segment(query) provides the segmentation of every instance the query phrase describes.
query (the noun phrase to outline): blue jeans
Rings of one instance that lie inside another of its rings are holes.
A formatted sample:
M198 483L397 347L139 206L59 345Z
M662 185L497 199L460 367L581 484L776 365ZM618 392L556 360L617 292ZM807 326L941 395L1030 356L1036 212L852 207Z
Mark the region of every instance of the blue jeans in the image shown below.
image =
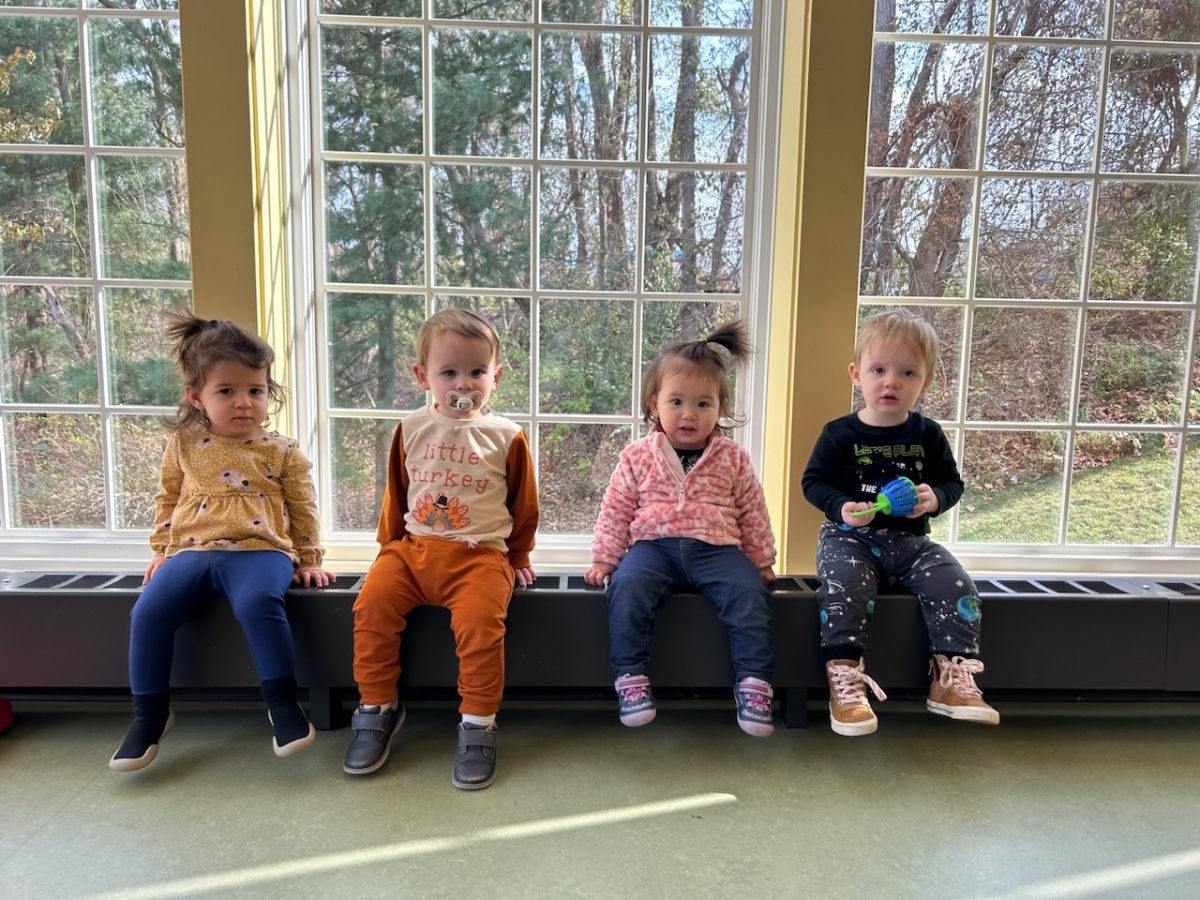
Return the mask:
M129 666L132 693L137 695L169 692L175 632L202 603L218 595L227 597L247 639L261 681L294 675L294 651L289 623L285 614L284 599L295 569L289 556L279 551L186 551L174 554L156 571L131 610Z
M692 585L717 607L719 621L728 628L732 662L737 681L748 676L771 682L774 658L772 613L768 588L760 572L738 547L718 546L688 538L664 538L634 542L611 577L607 591L610 641L610 660L616 677L626 674L643 675L648 673L651 629L656 608L675 591Z

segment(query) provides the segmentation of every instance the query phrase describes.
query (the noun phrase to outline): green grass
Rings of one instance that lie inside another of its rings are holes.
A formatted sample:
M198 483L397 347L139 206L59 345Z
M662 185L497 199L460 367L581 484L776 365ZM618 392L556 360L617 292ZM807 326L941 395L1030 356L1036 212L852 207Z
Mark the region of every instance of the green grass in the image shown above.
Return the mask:
M1161 545L1167 543L1172 489L1176 459L1174 452L1157 451L1119 458L1105 466L1074 474L1066 538L1068 544ZM992 492L968 491L960 502L959 543L1053 544L1057 542L1062 478L1052 475L1041 480ZM1186 455L1177 539L1178 544L1200 544L1200 448ZM946 540L947 526L934 519L934 539Z

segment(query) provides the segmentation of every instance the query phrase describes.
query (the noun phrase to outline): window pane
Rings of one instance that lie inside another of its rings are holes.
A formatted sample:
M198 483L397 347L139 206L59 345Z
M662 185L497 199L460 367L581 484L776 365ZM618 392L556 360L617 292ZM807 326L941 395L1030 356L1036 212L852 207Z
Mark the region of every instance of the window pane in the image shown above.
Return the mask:
M1066 3L1044 3L1028 0L998 0L997 4L995 33L1003 35L1019 35L1033 37L1100 38L1104 36L1104 19L1106 3L1102 0L1072 0Z
M729 36L700 37L693 35L658 35L651 39L651 91L648 154L652 160L712 163L745 162L745 150L750 72L748 39Z
M387 461L393 434L398 423L395 419L335 418L330 421L331 491L329 502L332 508L331 526L334 531L359 531L375 533L387 476Z
M650 301L643 306L643 322L641 375L643 375L651 363L667 346L678 341L698 340L710 333L719 325L739 317L743 311L738 303ZM731 366L729 371L732 405L737 411L736 366ZM643 386L639 380L635 412L641 418L643 399Z
M930 389L919 397L916 409L927 417L938 419L954 419L958 417L959 362L961 358L965 309L957 306L923 306L906 304L904 308L919 315L931 324L938 338L938 362ZM870 316L892 307L885 305L859 304L858 327ZM853 391L852 411L858 411L865 406L860 391L852 387L847 375L845 385ZM847 366L853 361L852 346L847 351L845 362Z
M1082 432L1077 434L1068 521L1067 542L1077 544L1137 545L1161 545L1166 543L1175 480L1176 450L1169 446L1164 434L1127 432L1113 433Z
M433 187L436 200L434 209L437 247L436 281L440 285L503 288L528 288L530 283L531 169L525 166L446 166L434 166Z
M532 109L532 47L530 33L521 31L446 28L433 30L434 98L434 144L436 153L462 156L527 157L532 153L531 117Z
M539 403L541 412L557 414L631 414L633 386L633 342L634 304L630 301L550 299L542 301L540 308L540 360Z
M544 423L539 428L539 495L541 511L539 534L591 534L602 499L621 450L632 440L630 426L603 424L558 424Z
M943 0L877 0L876 5L876 31L884 32L937 33L960 34L981 34L987 32L988 20L987 0L964 0L960 3L948 3Z
M489 404L501 414L528 414L532 407L530 391L531 346L530 302L528 298L500 297L471 297L437 296L437 308L452 306L471 310L490 322L497 332L501 343L502 378Z
M1200 546L1200 435L1194 434L1188 435L1186 440L1182 482L1179 502L1177 508L1176 543L1180 545Z
M422 284L424 280L424 189L422 167L415 165L329 163L326 167L326 276L329 281L371 284Z
M640 35L585 32L567 34L555 32L542 36L541 85L542 128L539 151L541 158L634 160L638 158L639 72L641 40Z
M324 126L325 149L336 152L421 153L423 149L423 107L421 32L415 28L325 26L321 29Z
M190 278L190 247L185 162L179 157L106 157L98 158L100 220L104 275L111 278L186 279Z
M92 291L78 287L5 285L0 290L5 312L1 321L4 347L3 398L5 402L53 404L58 403L95 403L100 398L95 340L95 320Z
M1112 424L1177 424L1181 421L1190 313L1169 311L1093 310L1088 311L1081 378L1079 418L1081 422Z
M321 0L320 9L323 13L342 15L364 15L388 17L419 17L422 12L422 0Z
M542 20L546 22L564 23L636 25L641 23L642 3L629 3L622 0L542 0Z
M962 297L965 293L966 248L972 226L972 183L969 179L897 176L867 179L864 213L864 231L859 291L864 296Z
M1077 299L1079 295L1089 191L1087 183L1061 180L1019 178L1015 179L984 179L981 203L979 259L975 290L979 297L1047 299Z
M102 464L100 418L94 415L36 413L10 413L3 416L8 458L8 487L13 517L12 526L19 528L88 528L101 529L105 527L104 468Z
M377 293L329 293L327 299L329 336L328 347L330 404L336 408L367 409L416 409L425 404L425 393L418 385L412 373L415 362L415 336L426 315L424 296Z
M1156 40L1178 42L1200 42L1200 4L1195 0L1115 0L1114 35L1117 39Z
M749 0L709 0L700 4L692 0L651 0L650 24L656 26L700 26L734 28L748 28L751 24L753 5Z
M1078 314L1073 310L976 307L973 318L967 418L972 420L1062 422L1067 417L1073 374Z
M83 5L87 8L108 8L150 10L177 10L179 0L84 0Z
M0 271L9 276L87 277L91 274L90 235L83 156L23 154L19 155L0 155L0 209L4 210L3 226L0 230Z
M0 7L60 7L76 7L78 4L78 0L0 0Z
M558 168L546 167L541 170L541 225L539 239L540 286L545 289L633 291L637 232L636 173L630 170Z
M111 402L115 404L176 407L182 395L182 385L175 363L164 341L165 325L164 313L170 311L188 311L190 304L188 291L107 288L102 295L108 345L109 386Z
M490 0L486 3L480 3L475 0L433 0L434 8L433 16L440 18L482 19L496 21L524 22L532 19L532 0Z
M958 540L962 542L991 543L1057 543L1064 471L1065 433L1050 431L968 431L964 434L964 453L959 465L966 489L958 507Z
M179 23L177 19L106 19L90 20L88 27L91 68L91 107L96 143L104 145L151 147L183 147L182 84L180 73Z
M976 44L877 41L874 51L868 141L868 166L940 168L972 168L975 164L984 47Z
M1195 345L1197 353L1193 358L1190 370L1191 384L1191 391L1189 397L1188 425L1200 425L1200 330L1197 330Z
M10 82L3 102L9 113L6 121L0 123L0 143L83 144L81 98L81 82L77 20L73 17L5 17L0 18L0 56L9 71Z
M1196 291L1197 233L1200 222L1200 189L1192 185L1123 181L1101 183L1095 230L1092 274L1089 284L1091 299L1192 302Z
M988 168L1051 171L1092 171L1099 96L1101 53L1098 48L1042 47L1023 45L1002 45L995 48L992 94L989 106L986 163Z
M144 530L148 535L154 524L154 498L157 492L161 463L168 435L168 431L161 416L119 416L112 419L113 449L115 457L116 501L116 528Z
M742 260L742 230L744 222L745 176L737 172L654 171L647 173L647 223L645 291L735 293L741 290Z
M1195 172L1192 149L1200 142L1200 106L1193 99L1200 86L1196 72L1200 66L1200 54L1113 51L1110 66L1110 82L1106 105L1102 155L1102 170L1119 172Z

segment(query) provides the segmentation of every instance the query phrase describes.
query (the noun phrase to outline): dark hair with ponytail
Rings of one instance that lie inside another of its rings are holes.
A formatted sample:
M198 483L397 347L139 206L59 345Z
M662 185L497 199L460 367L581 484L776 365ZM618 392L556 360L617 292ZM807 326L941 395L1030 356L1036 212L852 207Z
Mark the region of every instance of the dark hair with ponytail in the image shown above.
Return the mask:
M718 385L719 416L737 424L744 420L733 415L730 409L730 390L728 374L730 365L746 358L753 352L746 323L739 319L719 325L712 333L699 340L681 341L670 344L651 364L644 378L642 400L643 421L652 426L656 421L651 412L650 399L659 393L664 379L669 375L684 371L692 373L697 377L712 379Z
M175 360L185 385L196 391L202 390L211 369L221 362L237 362L249 368L266 370L268 409L275 413L286 399L286 390L272 378L270 368L274 361L274 351L266 341L229 320L204 319L187 312L170 312L166 314L167 325L166 332L173 345ZM207 417L188 400L185 393L171 427L177 429L197 425L207 427Z

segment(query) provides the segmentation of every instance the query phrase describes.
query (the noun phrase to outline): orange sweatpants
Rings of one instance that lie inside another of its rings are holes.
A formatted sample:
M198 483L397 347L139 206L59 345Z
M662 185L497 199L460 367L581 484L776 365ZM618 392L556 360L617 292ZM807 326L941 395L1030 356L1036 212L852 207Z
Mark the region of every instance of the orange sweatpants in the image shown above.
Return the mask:
M410 611L421 604L449 608L459 665L458 686L461 713L483 716L496 714L504 690L504 646L505 620L514 582L514 572L503 552L450 539L408 535L383 547L369 570L354 605L354 672L363 705L386 705L397 696L400 638Z

